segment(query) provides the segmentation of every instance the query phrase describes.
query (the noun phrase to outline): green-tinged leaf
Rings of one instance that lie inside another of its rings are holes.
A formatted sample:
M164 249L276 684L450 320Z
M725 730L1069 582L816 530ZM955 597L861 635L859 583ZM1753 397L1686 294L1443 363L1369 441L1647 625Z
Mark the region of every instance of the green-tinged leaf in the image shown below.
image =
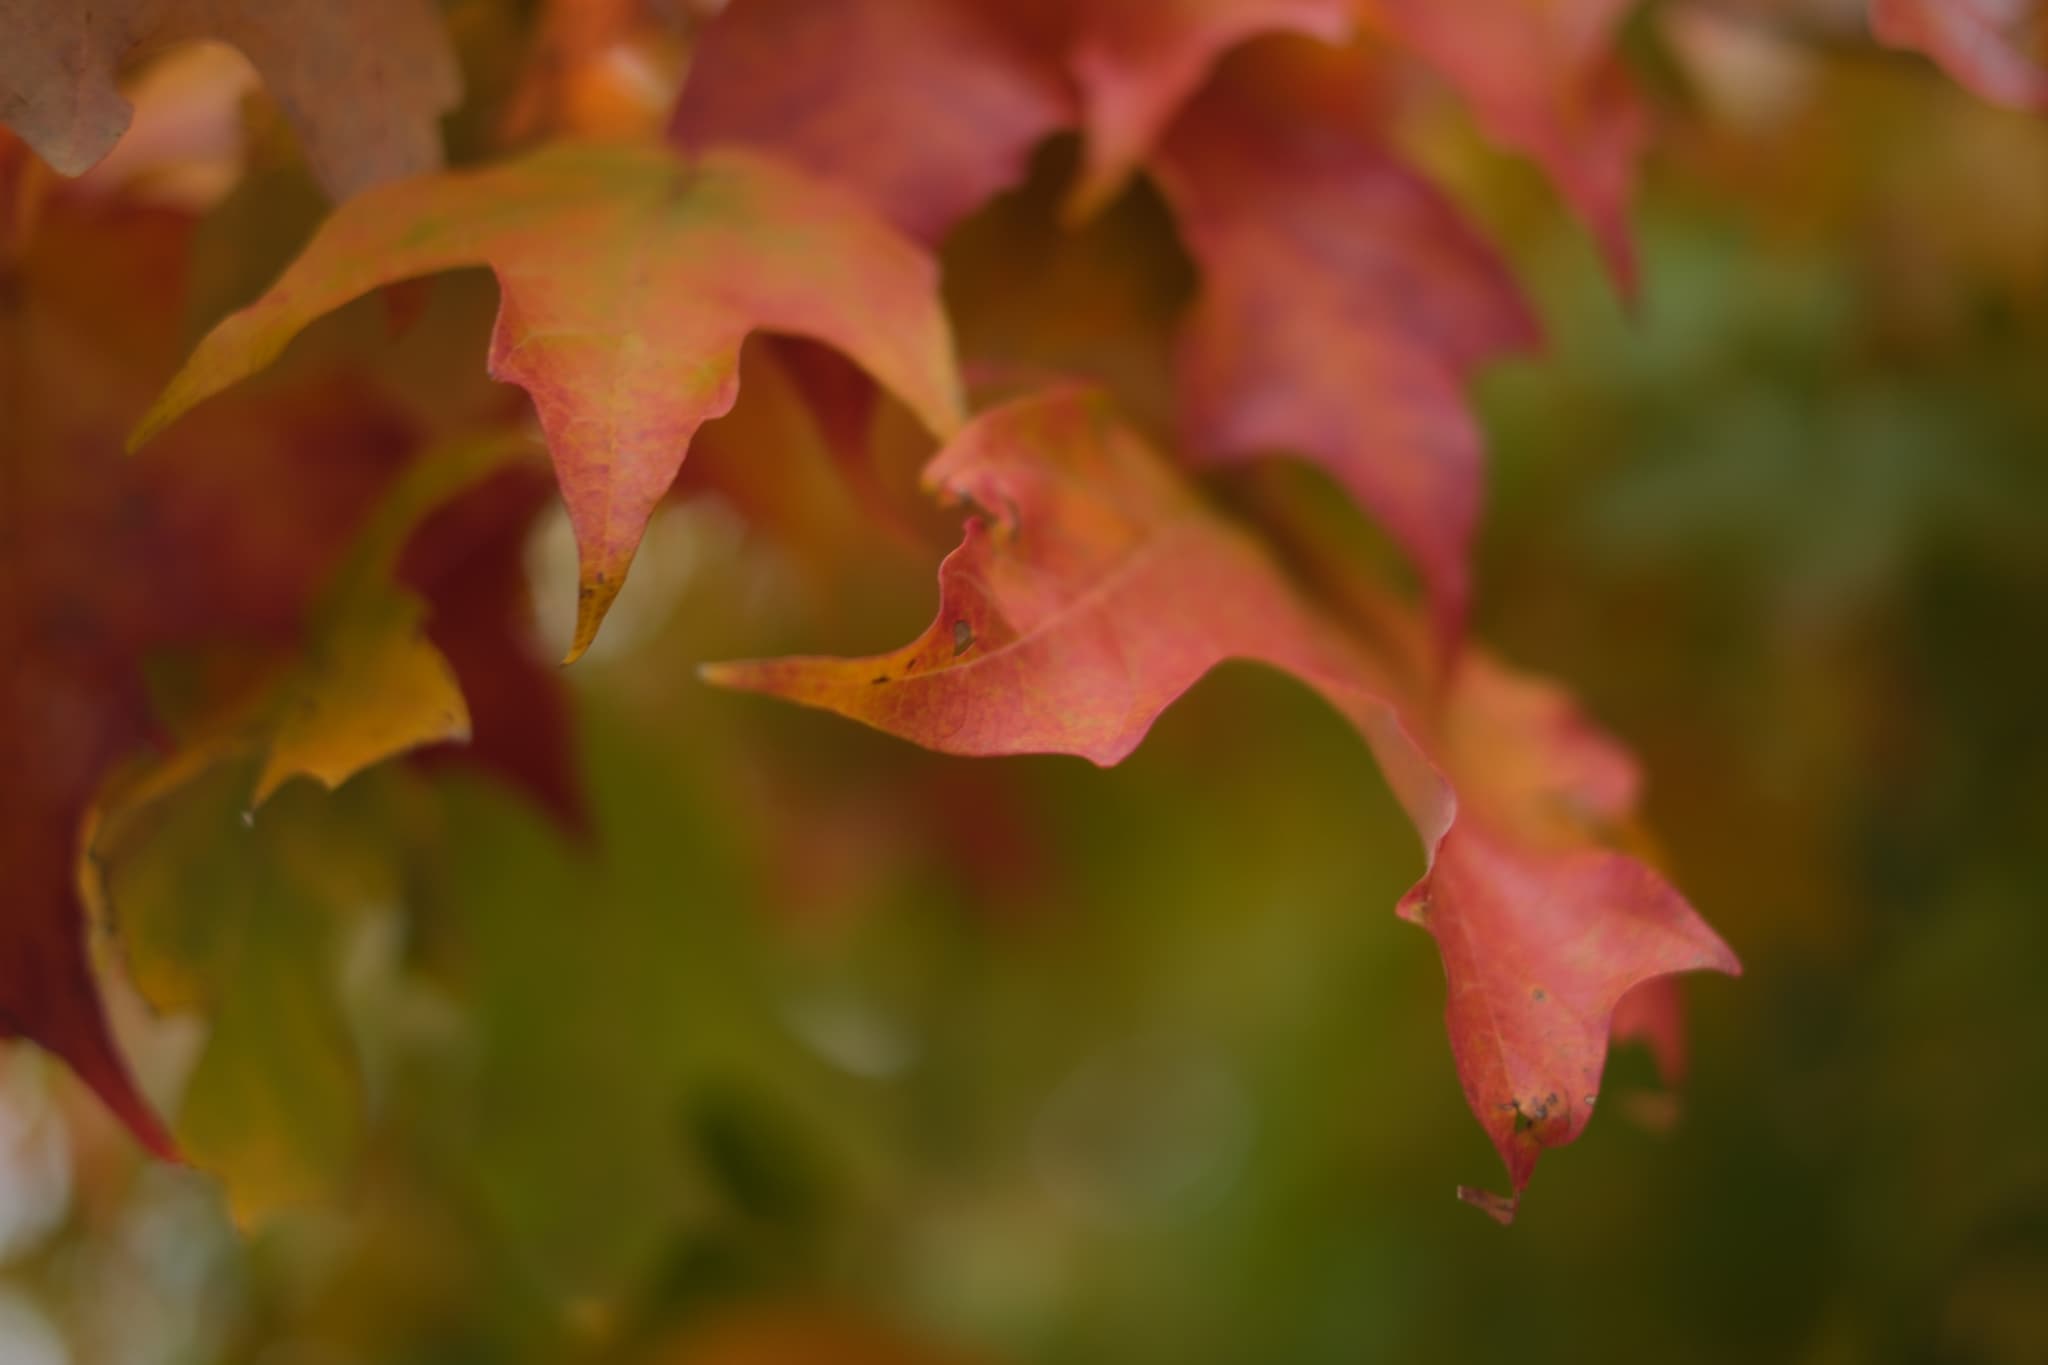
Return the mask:
M409 749L436 742L470 738L469 712L451 665L425 634L425 604L393 580L406 539L431 511L532 449L525 437L508 434L481 438L428 453L413 465L390 494L313 614L307 656L279 687L260 742L265 756L253 799L260 805L293 776L310 775L331 789L364 768Z
M361 1127L356 1055L332 992L334 923L349 910L391 896L388 841L363 832L373 798L330 799L288 779L305 774L331 790L368 766L422 744L467 737L468 714L449 664L424 634L425 604L393 581L400 552L423 518L490 474L533 452L530 440L499 434L427 453L399 478L316 605L305 656L252 697L209 719L182 749L113 783L88 817L80 881L125 946L129 968L145 998L158 1009L201 1011L212 1028L174 1128L188 1159L222 1176L239 1220L328 1196L352 1160Z
M414 450L414 433L378 392L350 373L305 374L217 406L140 459L123 460L119 435L176 357L191 221L180 213L55 193L34 213L35 194L7 206L21 235L0 251L0 770L0 1036L27 1038L63 1057L152 1152L175 1154L112 1042L86 952L86 926L75 879L81 822L107 777L158 729L144 686L143 659L155 651L228 643L263 650L283 644L389 479Z
M330 1199L351 1168L364 1123L362 1087L354 1045L335 993L335 942L349 915L392 884L368 802L295 786L251 820L245 818L250 772L244 764L217 767L103 835L94 854L109 903L118 915L125 960L143 997L159 1010L200 1012L210 1027L172 1128L187 1159L222 1178L236 1220L249 1225L281 1209Z

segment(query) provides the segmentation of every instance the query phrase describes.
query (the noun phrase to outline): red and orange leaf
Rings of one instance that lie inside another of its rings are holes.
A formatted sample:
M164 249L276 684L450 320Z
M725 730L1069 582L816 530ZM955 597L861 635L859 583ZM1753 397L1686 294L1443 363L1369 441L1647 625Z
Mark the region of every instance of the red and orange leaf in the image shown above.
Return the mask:
M1468 1189L1461 1195L1507 1222L1544 1149L1575 1140L1592 1116L1617 1003L1646 982L1688 970L1738 971L1735 958L1674 889L1649 867L1627 856L1591 849L1552 854L1521 849L1482 830L1455 829L1438 845L1430 876L1402 901L1401 913L1436 936L1448 979L1446 1021L1466 1098L1508 1166L1512 1191L1507 1201Z
M1011 404L980 417L935 459L927 477L948 497L982 508L940 570L941 610L929 631L901 651L860 660L792 659L709 667L710 680L832 710L929 747L956 754L1070 753L1112 765L1134 749L1159 714L1207 671L1228 659L1258 660L1299 676L1358 726L1422 838L1430 867L1400 908L1437 938L1448 978L1447 1019L1468 1101L1508 1166L1514 1196L1494 1209L1511 1213L1542 1149L1575 1139L1590 1114L1618 1000L1645 980L1696 969L1739 970L1729 950L1653 869L1599 846L1594 832L1632 799L1633 766L1553 689L1469 658L1443 704L1410 695L1384 660L1368 654L1307 603L1258 542L1210 512L1190 488L1091 396L1070 391Z
M490 350L491 373L524 387L535 403L579 543L582 582L572 660L586 648L621 585L653 508L673 481L697 427L730 409L737 392L739 348L754 329L812 337L848 354L941 436L958 424L961 400L932 260L845 193L741 148L720 148L689 162L655 147L560 143L492 169L418 179L372 191L340 207L266 296L221 323L202 343L136 430L139 444L199 402L267 365L305 324L378 286L464 266L491 266L502 296Z
M671 126L671 139L690 150L731 142L775 152L854 191L912 236L936 244L970 212L1023 179L1032 148L1052 133L1077 128L1083 135L1083 165L1067 202L1070 216L1091 216L1119 191L1227 51L1260 34L1290 31L1338 41L1352 26L1348 0L816 0L734 0L705 29ZM861 447L847 449L859 478Z
M345 5L316 0L105 0L89 5L66 0L0 0L0 121L14 128L50 164L65 175L78 175L108 154L128 126L132 112L117 83L124 66L171 44L198 38L221 39L245 52L299 133L308 163L329 191L342 197L381 181L437 168L442 163L438 119L457 105L461 92L460 71L434 5L425 0L355 0Z
M1481 497L1482 438L1463 392L1463 381L1481 362L1537 342L1538 328L1502 262L1442 195L1384 144L1367 61L1355 53L1275 41L1238 53L1176 122L1154 162L1202 275L1201 293L1182 342L1180 389L1183 441L1202 460L1235 461L1282 451L1307 456L1332 473L1412 557L1427 585L1441 637L1455 639L1467 608L1469 549Z
M1436 69L1463 95L1489 137L1541 165L1569 205L1588 223L1623 290L1633 290L1636 261L1627 219L1640 161L1649 139L1648 113L1612 48L1614 31L1634 0L1366 0L1366 8L1403 44Z
M1022 178L1031 147L1073 119L1054 56L1026 25L1009 22L1003 7L952 0L735 0L705 28L671 125L671 138L687 150L729 142L774 151L824 179L850 188L911 236L933 243L979 204Z
M2042 21L2038 0L1871 0L1870 17L1873 32L1881 42L1926 53L1963 86L1991 102L2022 109L2048 109L2048 53L2037 39L2030 52L2022 37L2029 24L2038 28Z
M1073 203L1076 212L1088 214L1107 202L1159 141L1177 112L1202 87L1216 63L1230 50L1258 35L1285 32L1313 36L1334 44L1352 29L1349 0L1076 0L1066 61L1080 92L1082 124L1086 131L1085 164Z
M1022 179L1030 148L1053 132L1078 128L1084 137L1084 166L1072 203L1077 213L1093 212L1118 191L1226 51L1259 34L1288 31L1338 41L1351 30L1349 0L790 0L735 0L707 27L676 113L671 136L690 149L731 141L778 151L818 174L852 187L906 231L932 242L984 201Z

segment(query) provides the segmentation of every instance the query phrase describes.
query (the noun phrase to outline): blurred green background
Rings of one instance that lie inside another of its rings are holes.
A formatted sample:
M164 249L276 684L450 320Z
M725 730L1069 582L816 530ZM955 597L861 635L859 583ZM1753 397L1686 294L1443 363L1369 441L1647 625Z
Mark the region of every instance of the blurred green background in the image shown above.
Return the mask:
M1980 107L1914 63L1872 54L1771 72L1661 34L1688 67L1637 218L1644 285L1626 308L1528 172L1490 159L1470 182L1542 304L1552 349L1484 381L1492 472L1478 595L1482 636L1513 661L1561 676L1645 760L1650 818L1678 883L1744 957L1746 977L1688 982L1693 1062L1673 1117L1644 1054L1621 1049L1605 1092L1639 1091L1544 1163L1511 1230L1453 1202L1457 1183L1498 1184L1496 1160L1463 1105L1441 1025L1442 975L1430 941L1389 913L1421 860L1356 735L1296 685L1244 666L1212 676L1115 772L1067 760L947 761L830 719L699 686L696 663L740 654L892 646L925 623L931 557L907 554L825 585L724 503L699 498L664 513L598 653L567 674L578 696L596 833L570 841L511 796L459 776L381 771L328 801L301 794L274 817L319 833L366 806L405 813L402 867L345 916L339 970L371 1097L368 1151L338 1208L287 1214L241 1237L205 1176L129 1162L52 1067L18 1049L0 1059L0 1359L11 1365L424 1365L664 1359L662 1343L736 1300L851 1302L988 1361L1173 1363L1545 1360L2048 1361L2048 299L2048 129ZM540 588L568 582L559 529L535 548Z

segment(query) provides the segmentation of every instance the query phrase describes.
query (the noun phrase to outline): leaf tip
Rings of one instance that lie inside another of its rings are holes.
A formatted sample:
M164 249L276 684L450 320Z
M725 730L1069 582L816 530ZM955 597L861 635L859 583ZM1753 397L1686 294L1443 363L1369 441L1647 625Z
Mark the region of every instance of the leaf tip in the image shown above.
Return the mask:
M157 436L180 414L181 409L176 406L171 390L167 389L151 406L130 430L124 442L125 454L133 455Z
M575 663L587 653L622 585L622 574L599 568L590 568L585 571L578 593L577 616L572 641L561 662L564 667Z
M254 828L256 815L292 774L282 771L274 755L268 755L246 805L241 814L241 822L245 828Z
M64 1060L145 1151L158 1160L175 1165L190 1165L168 1126L136 1084L128 1065L114 1046L102 1023L95 1030L96 1036L83 1040L83 1046L61 1047L45 1043Z
M768 660L705 661L697 666L698 678L708 685L726 690L774 695L788 695L778 683L776 661Z
M265 756L263 767L242 816L243 826L253 828L257 814L286 783L299 776L311 778L327 790L332 791L338 783L331 775L303 761L297 761L280 753L274 746Z

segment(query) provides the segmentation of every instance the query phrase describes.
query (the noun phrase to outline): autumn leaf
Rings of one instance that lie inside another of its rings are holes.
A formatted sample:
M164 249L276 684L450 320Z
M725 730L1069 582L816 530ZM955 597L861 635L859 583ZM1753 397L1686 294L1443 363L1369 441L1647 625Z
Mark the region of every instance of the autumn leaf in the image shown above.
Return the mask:
M909 235L931 243L991 195L1021 179L1031 146L1072 121L1071 102L1043 40L1006 15L1007 7L951 0L737 0L705 27L671 124L671 138L688 151L730 142L770 151L855 192Z
M0 876L6 889L0 935L0 1010L8 1029L64 1057L148 1147L169 1155L170 1139L137 1093L107 1033L89 962L75 867L85 814L115 765L163 744L165 708L146 692L144 666L229 654L236 665L180 702L199 715L244 697L252 667L274 677L261 738L281 777L305 768L336 778L353 764L462 729L463 700L451 683L489 670L492 697L510 690L533 718L507 719L503 700L489 705L463 760L518 774L541 802L573 822L581 814L553 672L518 656L519 586L485 583L491 565L421 565L407 581L442 614L466 609L445 662L421 635L423 604L395 584L398 546L426 505L505 462L525 441L499 441L475 466L427 464L401 482L416 505L385 510L379 531L343 572L352 539L416 449L417 432L364 377L333 367L302 369L202 414L133 460L120 450L127 415L141 410L181 345L193 220L182 213L55 193L16 258L0 263L0 403L9 416L8 440L0 446L0 647L10 664L0 685L0 749L13 775L0 789ZM489 513L476 532L516 541L538 506L530 483L517 506Z
M2036 0L1871 0L1870 17L1873 32L1881 42L1926 53L1961 84L1991 102L2021 109L2048 110L2048 67L2038 42L2030 53L2020 38L2027 25L2040 23Z
M1272 41L1236 54L1175 124L1153 164L1201 273L1200 293L1183 335L1178 386L1183 444L1203 460L1237 461L1277 452L1299 453L1327 468L1414 559L1429 590L1440 636L1448 643L1460 634L1469 591L1468 556L1482 491L1482 437L1463 393L1463 381L1490 358L1535 345L1538 328L1502 262L1438 191L1385 144L1370 64L1362 56L1309 44Z
M926 241L936 241L971 210L1022 179L1031 147L1055 131L1081 130L1085 161L1070 203L1077 217L1093 213L1118 191L1223 53L1257 34L1288 31L1337 40L1350 31L1349 0L928 0L735 0L707 27L672 123L671 137L690 149L731 141L775 151L859 193L899 226Z
M651 510L671 484L698 425L729 410L737 392L739 345L756 328L814 338L844 351L941 435L957 425L961 402L931 260L843 193L749 152L720 148L693 162L638 145L564 144L482 171L420 179L372 191L340 207L270 292L214 329L135 430L139 445L202 400L267 365L305 324L379 285L463 266L490 265L502 298L489 358L493 375L525 387L535 403L576 533L583 567L572 658L587 648L626 574Z
M126 65L171 45L192 39L217 38L244 51L297 129L310 166L330 193L342 198L375 183L436 168L442 163L438 122L461 98L460 74L434 5L425 0L361 0L341 6L316 0L123 0L83 5L64 0L0 0L0 29L10 36L0 51L0 119L64 175L79 175L107 154L127 128L132 112L117 83Z
M1352 28L1348 0L1075 0L1067 63L1080 92L1085 140L1085 163L1071 205L1083 217L1105 204L1158 141L1180 108L1196 93L1223 54L1255 36L1280 32L1310 35L1332 43L1342 40Z
M1628 216L1640 159L1649 141L1649 116L1612 46L1615 30L1634 0L1366 0L1366 9L1404 45L1441 73L1469 104L1485 132L1504 146L1527 156L1545 170L1567 202L1589 225L1623 290L1633 292L1636 266Z
M1412 556L1431 592L1442 637L1456 638L1468 595L1466 556L1480 501L1482 441L1462 384L1486 360L1534 344L1538 329L1501 263L1446 199L1387 145L1379 58L1334 45L1351 31L1350 6L1321 0L1139 0L1033 9L1040 27L1028 32L1002 6L739 0L711 24L671 132L692 147L731 138L781 152L861 193L913 234L936 240L982 199L1019 179L1027 149L1056 125L1083 129L1083 161L1068 209L1091 215L1146 161L1172 199L1188 247L1203 270L1203 294L1188 327L1178 385L1185 445L1203 458L1234 461L1286 450L1327 466ZM1571 60L1599 52L1590 23L1572 34L1532 16L1526 25L1554 47L1572 37ZM1606 219L1616 251L1626 253L1622 184ZM1064 111L1041 96L1061 73L1075 85L1075 102ZM1607 110L1586 110L1585 132L1619 128ZM1543 147L1579 149L1561 132Z
M1740 967L1662 872L1638 821L1638 768L1560 686L1519 673L1465 637L1484 458L1469 384L1539 331L1499 252L1404 146L1403 114L1447 90L1493 143L1534 163L1631 290L1630 209L1654 120L1618 46L1629 0L285 0L0 0L0 815L0 1029L60 1054L149 1150L214 1171L244 1224L349 1183L376 1103L389 1199L451 1174L454 1198L392 1226L453 1225L399 1261L445 1273L361 1353L486 1349L499 1302L546 1297L535 1352L711 1361L935 1359L866 1315L773 1300L725 1319L697 1301L844 1269L813 1252L907 1213L904 1274L1004 1340L1074 1306L1037 1263L1074 1229L1018 1219L1003 1191L900 1184L893 1160L798 1218L705 1134L696 1069L725 1061L816 1080L820 1122L892 1123L874 1078L910 1066L941 1090L985 1056L1003 1073L950 1127L1007 1133L1078 1037L945 1039L946 1030L1035 1008L1039 970L926 941L855 943L833 919L886 905L1038 908L1150 890L1179 929L1238 897L1221 855L1125 877L1152 849L1073 816L1073 769L868 762L870 738L739 755L671 686L672 652L597 671L601 828L580 789L573 707L532 637L523 552L559 490L579 544L581 597L569 658L592 643L662 498L715 495L676 520L675 602L695 633L784 608L791 562L836 632L886 608L889 553L928 530L890 479L940 441L929 481L971 511L928 631L890 654L713 665L709 679L830 710L948 755L1065 754L1118 764L1210 669L1243 660L1293 678L1358 732L1421 841L1423 872L1395 911L1433 936L1446 974L1445 1024L1465 1099L1508 1169L1507 1193L1460 1195L1508 1221L1542 1156L1630 1097L1602 1089L1609 1045L1640 1038L1672 1081L1685 1067L1679 974ZM1738 132L1674 138L1657 220L1668 317L1564 386L1604 469L1626 452L1595 391L1618 383L1662 409L1668 382L1724 379L1721 349L1745 345L1853 395L1872 376L1913 381L1878 405L1743 400L1703 446L1748 450L1786 426L1870 435L1886 468L1931 432L2005 444L2030 416L1999 354L2027 338L2040 263L2027 238L2029 125L1835 59L1857 21L2007 107L2048 109L2040 0L1824 0L1828 15L1648 13L1637 37L1659 77L1746 84ZM365 1077L334 970L369 918L410 929L464 994L463 1047ZM106 1022L88 944L121 954L148 1006L205 1016L207 1032L170 1128L139 1092ZM1881 756L1765 801L1808 835L1795 867L1818 875L1830 820L1798 793L1940 767L1939 730L1878 687L1823 747ZM193 37L243 49L339 209L266 293L326 200L283 172L243 60L212 48L161 106L143 93ZM1286 522L1285 488L1342 518L1350 552L1375 554L1331 480L1383 527L1420 578L1420 605ZM886 1065L821 1042L814 964L871 965ZM492 793L362 775L394 757L477 766L589 841L577 854L497 816ZM452 296L468 338L398 378L359 373L359 321L404 333ZM1694 726L1674 752L1677 801L1725 817L1745 776L1716 777L1725 727ZM1026 1296L982 1295L983 1266L937 1266L987 1220L1023 1229ZM1684 223L1705 178L1754 180L1760 153L1786 198L1762 216ZM1793 299L1729 330L1723 238L1746 244ZM610 131L660 145L555 144L494 166L442 174L439 118L462 159L503 140ZM1306 832L1326 801L1313 763L1237 835ZM332 325L267 381L224 395L353 298L404 284L391 316ZM1601 582L1571 574L1496 618L1525 639ZM352 1343L259 1289L242 1333ZM1125 957L1077 958L1125 1022L1153 1015ZM984 399L1088 375L1116 394L1042 393L968 420L955 351ZM711 917L753 898L790 916L762 946ZM1222 773L1258 739L1224 724L1185 755ZM663 1016L681 984L722 995L707 1033ZM1906 829L1929 798L1887 793L1851 825ZM1658 529L1637 496L1593 517L1632 544ZM248 299L169 382L187 327ZM1307 1043L1308 1012L1221 1041ZM475 1132L510 1133L509 1155L460 1171ZM1669 582L1622 593L1621 608L1671 616ZM1868 665L1873 631L1846 630L1833 670ZM1256 1013L1272 973L1219 971ZM1956 164L1915 197L1900 171L1929 158ZM599 909L601 920L504 914L546 901ZM1560 511L1519 484L1506 500L1524 520ZM1833 583L1792 616L1810 626L1842 591ZM1292 898L1254 858L1241 881ZM478 90L463 109L451 32ZM511 1231L514 1256L461 1260ZM942 988L899 992L893 962ZM416 1079L449 1110L410 1111ZM1548 293L1573 280L1534 251ZM713 949L675 978L680 943ZM541 438L507 427L530 401ZM677 1098L693 1141L676 1163Z
M367 767L414 748L439 742L468 742L471 732L469 713L452 665L426 634L427 604L395 581L401 554L422 518L527 451L526 439L515 434L483 437L427 453L410 466L385 497L356 545L308 614L306 649L263 704L248 742L262 755L251 804L260 805L292 777L307 776L332 789Z
M927 480L948 498L980 508L940 572L940 611L930 630L902 650L858 660L794 659L707 667L708 680L834 711L929 747L956 754L1072 753L1109 765L1131 753L1160 713L1211 668L1229 659L1258 660L1298 676L1358 726L1422 839L1430 865L1400 909L1436 937L1448 977L1447 1021L1467 1100L1508 1167L1513 1194L1489 1209L1509 1217L1542 1149L1572 1141L1590 1117L1617 1002L1643 981L1695 969L1739 970L1730 951L1653 869L1600 846L1599 831L1624 815L1634 793L1634 767L1550 686L1514 676L1479 656L1467 659L1441 703L1401 660L1370 654L1304 599L1257 541L1219 517L1095 397L1071 391L1012 403L976 419L932 462Z

